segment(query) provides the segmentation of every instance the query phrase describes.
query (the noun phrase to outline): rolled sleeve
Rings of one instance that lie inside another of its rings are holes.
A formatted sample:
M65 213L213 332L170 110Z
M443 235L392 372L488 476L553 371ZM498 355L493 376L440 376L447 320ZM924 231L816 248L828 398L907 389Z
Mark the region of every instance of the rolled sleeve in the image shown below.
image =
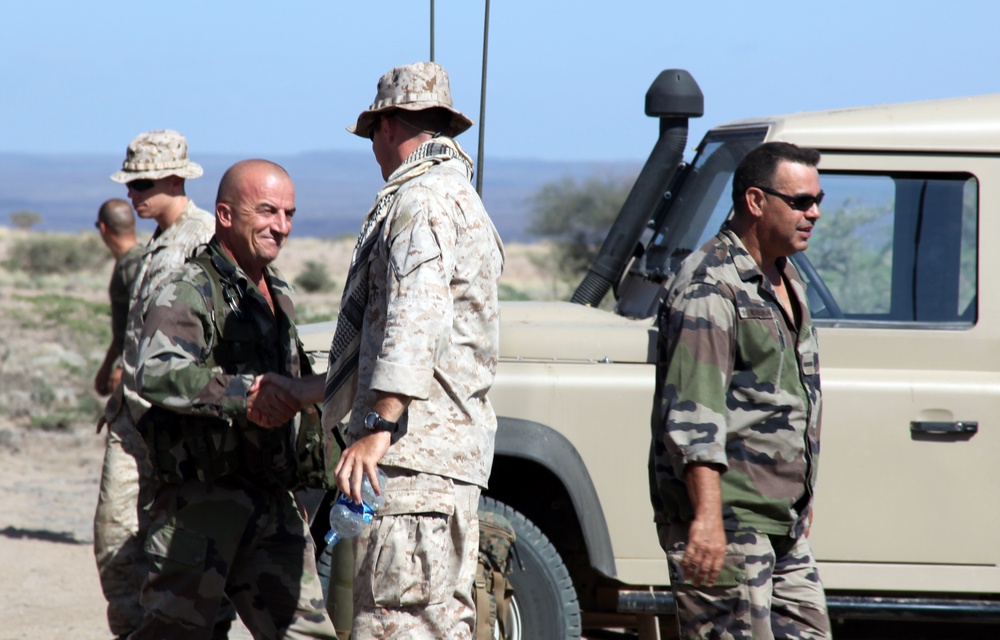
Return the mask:
M732 303L717 287L700 283L689 286L670 310L667 329L672 350L663 390L663 401L666 408L664 439L675 475L681 478L690 463L710 463L727 470L726 442L727 434L726 402L733 361L735 311Z

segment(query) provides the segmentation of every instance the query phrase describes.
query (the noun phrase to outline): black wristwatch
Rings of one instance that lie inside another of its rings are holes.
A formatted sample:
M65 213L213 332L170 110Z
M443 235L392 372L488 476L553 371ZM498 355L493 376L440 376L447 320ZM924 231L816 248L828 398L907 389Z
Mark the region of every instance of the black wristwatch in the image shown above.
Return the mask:
M381 417L376 411L372 410L364 417L364 425L366 429L374 431L384 431L392 433L396 432L398 428L398 423L389 421Z

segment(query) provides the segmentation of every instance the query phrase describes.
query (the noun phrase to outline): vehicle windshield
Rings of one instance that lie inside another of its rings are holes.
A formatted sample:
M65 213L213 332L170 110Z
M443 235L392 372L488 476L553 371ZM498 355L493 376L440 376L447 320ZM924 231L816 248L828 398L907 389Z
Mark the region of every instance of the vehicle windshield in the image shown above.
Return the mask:
M761 143L766 133L764 128L731 132L710 132L703 140L691 164L681 175L653 217L642 257L635 262L618 290L617 313L630 317L649 317L655 312L660 286L685 256L701 245L717 232L732 210L732 177L739 162L748 151Z

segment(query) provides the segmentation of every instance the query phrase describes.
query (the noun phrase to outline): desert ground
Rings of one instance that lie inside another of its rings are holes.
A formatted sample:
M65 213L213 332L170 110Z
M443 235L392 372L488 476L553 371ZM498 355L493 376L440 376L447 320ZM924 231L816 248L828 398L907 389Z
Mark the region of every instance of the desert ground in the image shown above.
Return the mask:
M95 423L104 401L92 389L91 379L101 360L109 337L106 288L112 261L101 253L95 267L33 277L7 264L11 247L46 235L0 227L0 262L6 275L0 287L0 534L0 640L27 640L61 638L96 640L112 637L106 625L104 601L93 561L93 522L105 437L95 433ZM299 292L298 317L306 321L334 318L354 239L323 240L290 238L277 264L293 282L312 261L324 267L333 285L316 293ZM542 297L557 287L536 263L546 250L530 245L508 247L505 282L518 296ZM234 639L251 637L242 627L230 633ZM88 250L104 251L103 245L87 245ZM65 242L80 240L66 235Z

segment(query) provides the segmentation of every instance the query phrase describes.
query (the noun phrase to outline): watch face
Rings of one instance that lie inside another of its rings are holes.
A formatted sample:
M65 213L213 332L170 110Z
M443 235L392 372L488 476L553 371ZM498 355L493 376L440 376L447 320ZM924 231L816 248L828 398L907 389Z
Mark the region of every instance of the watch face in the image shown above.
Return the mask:
M388 421L381 417L376 411L372 410L365 416L364 423L365 427L370 430L380 430L384 431L395 432L397 427L396 423Z

